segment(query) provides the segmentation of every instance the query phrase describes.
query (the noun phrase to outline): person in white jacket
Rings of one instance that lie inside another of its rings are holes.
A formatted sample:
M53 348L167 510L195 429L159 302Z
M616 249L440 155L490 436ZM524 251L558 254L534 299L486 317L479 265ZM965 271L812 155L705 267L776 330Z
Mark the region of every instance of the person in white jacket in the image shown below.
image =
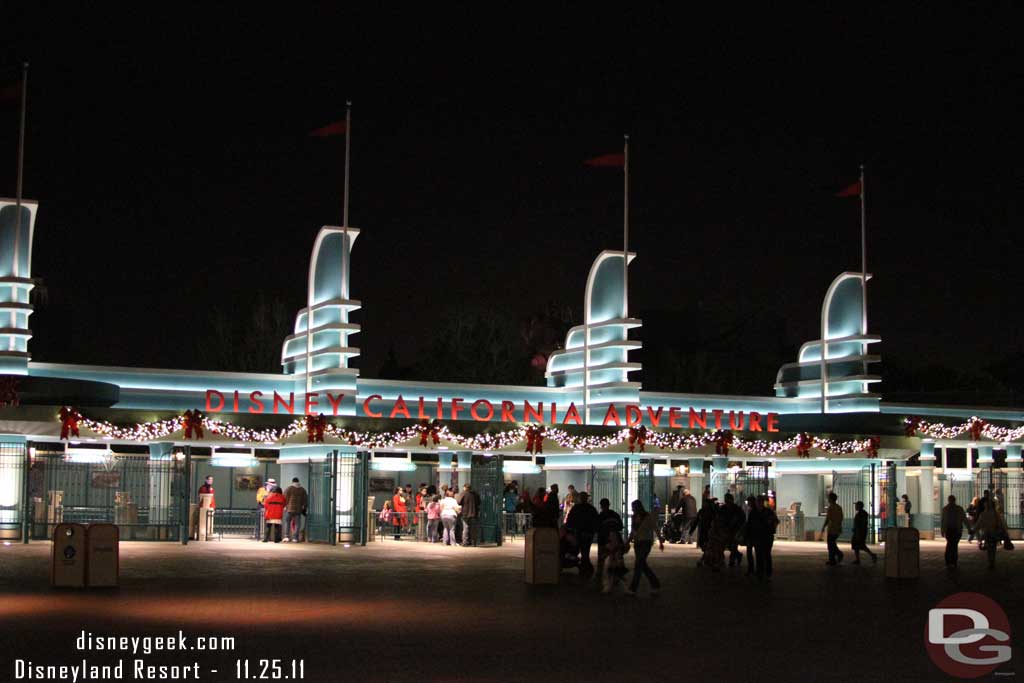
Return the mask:
M461 508L454 497L452 491L448 490L444 498L440 501L441 505L441 522L443 526L443 540L445 545L451 545L456 542L455 529L457 518Z

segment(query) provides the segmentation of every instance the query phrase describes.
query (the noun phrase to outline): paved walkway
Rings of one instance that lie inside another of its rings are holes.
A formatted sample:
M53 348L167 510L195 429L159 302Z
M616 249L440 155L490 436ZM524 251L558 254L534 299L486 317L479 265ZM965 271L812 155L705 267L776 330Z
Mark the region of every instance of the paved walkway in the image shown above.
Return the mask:
M882 564L853 566L826 567L824 543L777 543L774 580L757 584L736 571L713 575L696 567L697 551L693 546L667 546L663 554L654 550L651 563L665 586L656 599L642 586L639 596L603 595L568 572L558 587L526 585L523 581L521 540L498 549L445 547L407 541L376 542L366 548L223 541L188 545L124 542L121 552L122 584L119 589L86 591L54 590L48 586L49 545L0 545L0 680L12 680L12 657L30 658L37 664L74 664L86 654L91 664L111 661L103 654L76 652L74 640L83 629L98 635L158 635L183 629L187 635L235 636L235 652L154 654L145 658L152 664L200 664L203 680L234 680L235 658L304 658L306 681L524 681L552 683L580 680L638 681L676 678L731 680L782 677L792 680L894 678L904 681L945 679L924 653L923 638L928 609L945 596L960 591L984 592L1001 604L1010 617L1016 643L1024 632L1023 549L999 553L996 570L987 570L982 552L963 543L961 569L946 572L940 542L922 542L922 579L908 582L886 581ZM1023 650L1002 671L1018 671Z

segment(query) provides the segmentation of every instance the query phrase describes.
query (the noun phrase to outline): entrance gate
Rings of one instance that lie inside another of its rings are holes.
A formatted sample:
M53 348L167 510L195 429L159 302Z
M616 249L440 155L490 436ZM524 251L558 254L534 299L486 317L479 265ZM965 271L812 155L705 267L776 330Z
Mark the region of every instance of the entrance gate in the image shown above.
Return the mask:
M335 544L337 539L336 526L336 517L337 513L335 501L337 470L337 451L331 451L323 461L309 461L308 479L309 483L306 528L306 541Z
M337 540L365 545L369 535L367 509L370 453L365 450L355 453L338 453L336 474L335 505L337 512Z
M872 499L871 467L866 467L856 472L833 472L833 483L832 490L838 497L838 504L843 508L843 525L841 538L846 539L850 538L852 534L855 511L855 502L861 501L870 514ZM874 542L873 534L874 524L869 522L869 544Z
M470 478L472 490L478 494L480 499L477 521L478 527L476 541L481 544L503 545L503 501L502 497L504 485L503 460L502 455L493 455L473 454L471 459Z
M628 460L624 459L616 462L615 466L608 468L591 467L589 486L593 505L598 508L600 500L606 497L609 501L611 510L618 512L623 519L627 519L627 512L626 507L627 503L628 467Z
M38 540L49 539L56 524L104 522L118 524L121 540L152 540L175 541L180 539L180 498L185 490L184 463L178 460L158 460L136 457L100 456L95 462L71 462L60 456L39 456L32 464L29 480L29 494L32 506L30 518L30 538Z
M0 540L21 540L23 536L23 524L25 517L26 504L25 497L26 447L24 443L0 442Z

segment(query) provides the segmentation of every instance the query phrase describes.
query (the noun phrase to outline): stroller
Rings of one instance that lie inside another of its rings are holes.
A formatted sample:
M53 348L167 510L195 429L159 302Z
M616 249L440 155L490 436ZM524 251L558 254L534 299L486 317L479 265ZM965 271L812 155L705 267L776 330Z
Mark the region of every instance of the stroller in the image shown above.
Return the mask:
M666 542L675 544L682 541L684 533L683 528L685 524L685 517L680 511L672 515L670 520L665 522L662 529L662 536Z

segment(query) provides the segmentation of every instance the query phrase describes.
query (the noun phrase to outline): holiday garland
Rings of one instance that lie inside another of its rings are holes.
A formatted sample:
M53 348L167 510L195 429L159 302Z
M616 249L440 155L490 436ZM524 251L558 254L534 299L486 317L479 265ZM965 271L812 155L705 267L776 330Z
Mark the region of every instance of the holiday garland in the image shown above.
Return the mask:
M729 429L687 434L659 432L642 426L622 429L607 435L573 435L559 428L530 425L494 433L483 433L469 436L457 434L435 419L390 432L359 432L330 423L323 415L307 416L281 428L250 429L207 417L197 410L191 410L179 417L127 426L86 418L73 408L61 408L62 439L78 435L77 427L83 427L105 438L141 442L161 440L180 430L186 439L203 438L206 432L235 441L276 445L305 431L309 443L322 443L326 437L371 449L390 449L418 438L421 446L434 447L444 439L470 451L503 450L524 441L528 453L542 453L543 440L550 440L563 449L582 452L602 450L624 442L629 444L630 452L645 452L647 445L662 451L681 452L712 446L718 455L726 455L733 449L763 457L777 456L794 449L800 457L809 457L811 448L833 455L846 455L863 452L876 455L880 443L877 437L841 441L802 433L784 440L750 440L737 437Z
M911 416L904 419L904 432L906 436L911 437L918 435L934 438L951 439L966 433L972 440L978 440L983 437L991 441L1004 442L1016 441L1024 437L1024 426L1013 429L990 424L977 416L973 416L963 423L953 426L948 426L943 423L930 423L915 416Z

